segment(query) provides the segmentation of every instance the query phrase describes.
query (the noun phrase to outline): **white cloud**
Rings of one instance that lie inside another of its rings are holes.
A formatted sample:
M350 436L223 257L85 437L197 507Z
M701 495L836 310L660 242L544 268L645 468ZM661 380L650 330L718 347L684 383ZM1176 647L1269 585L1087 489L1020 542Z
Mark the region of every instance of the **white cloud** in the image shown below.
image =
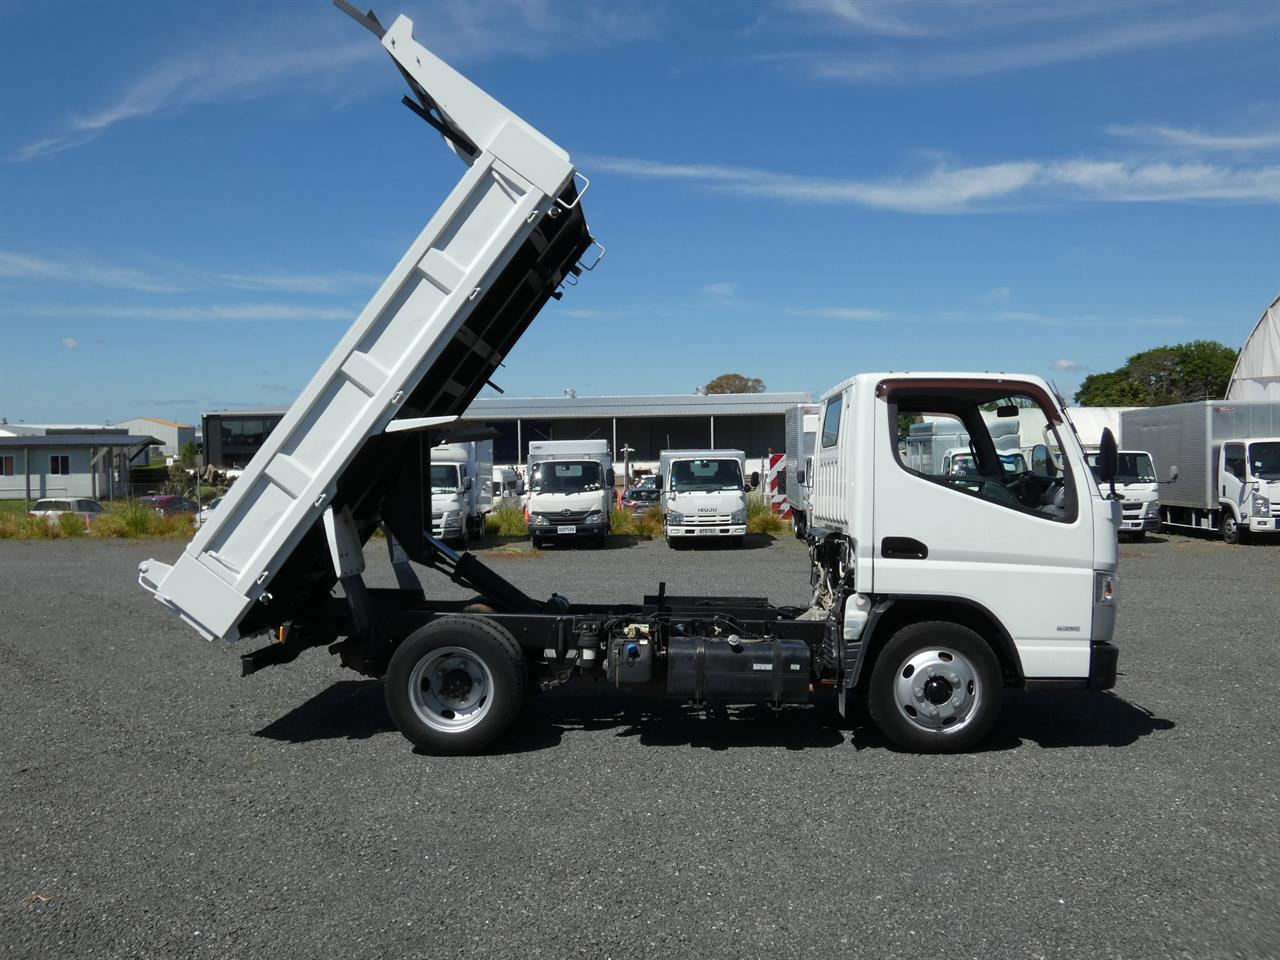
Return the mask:
M816 308L797 308L787 311L790 316L820 319L827 319L861 321L878 321L890 318L892 314L881 310L863 307L820 307Z
M268 25L258 13L243 35L225 37L152 64L100 107L74 115L64 132L32 141L17 150L12 159L24 162L87 143L124 121L162 114L178 114L198 105L241 102L287 93L292 96L319 91L350 97L352 66L363 63L377 64L386 57L376 40L334 11L312 21L278 18ZM562 3L549 4L534 0L481 3L434 3L416 19L418 39L453 62L498 56L542 57L569 45L580 47L655 36L662 26L662 12L639 3L599 5ZM362 79L365 84L387 80L390 76L383 67Z
M63 337L60 342L61 346L68 349L75 349L79 347L79 341L70 337Z
M733 282L717 282L704 285L701 289L704 293L717 297L731 297L737 292L738 284Z
M1123 125L1113 124L1105 127L1107 134L1159 145L1205 151L1224 151L1247 152L1270 150L1280 148L1280 131L1274 130L1240 134L1206 133L1196 129L1147 124Z
M1012 298L1013 292L1011 288L1006 286L992 288L982 294L977 298L979 302L988 303L996 303L1007 302Z
M1233 167L1196 162L1186 163L1075 160L1055 161L1010 161L970 167L939 166L918 176L865 180L807 176L716 164L670 163L608 156L590 158L589 163L598 171L642 178L680 180L702 184L710 189L805 203L844 204L914 213L956 213L993 209L999 200L1040 203L1076 199L1103 202L1201 201L1280 202L1280 165Z
M829 47L794 59L818 76L857 82L914 83L971 77L1057 65L1252 34L1280 21L1275 7L1218 4L1210 8L1194 3L1165 3L1156 11L1146 2L1013 3L985 0L948 4L915 0L882 3L875 0L793 0L792 6L804 13L818 14L822 42ZM831 28L898 41L894 46L869 47L865 44L844 44L845 50L830 50Z
M334 308L282 303L247 303L239 304L192 306L120 305L81 305L62 307L38 305L7 305L2 315L13 319L32 318L73 318L115 320L137 320L161 322L210 322L352 321L358 312L357 308Z
M24 253L0 250L0 276L19 280L46 281L123 289L162 294L209 289L227 289L266 292L330 295L351 290L374 290L382 278L350 270L319 274L307 274L272 271L262 273L206 271L180 265L165 265L153 271L80 259L54 260Z
M1075 361L1067 359L1061 359L1054 361L1049 368L1056 371L1077 372L1082 372L1088 370L1089 368Z

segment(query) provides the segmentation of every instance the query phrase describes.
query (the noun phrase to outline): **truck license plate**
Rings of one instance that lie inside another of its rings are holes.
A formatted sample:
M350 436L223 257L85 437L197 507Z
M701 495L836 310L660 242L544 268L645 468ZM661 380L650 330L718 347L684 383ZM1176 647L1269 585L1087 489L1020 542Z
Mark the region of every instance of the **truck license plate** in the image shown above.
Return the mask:
M718 531L714 529L697 529L697 535L714 535L718 533Z
M572 534L576 533L576 525L562 525L557 527L557 534Z

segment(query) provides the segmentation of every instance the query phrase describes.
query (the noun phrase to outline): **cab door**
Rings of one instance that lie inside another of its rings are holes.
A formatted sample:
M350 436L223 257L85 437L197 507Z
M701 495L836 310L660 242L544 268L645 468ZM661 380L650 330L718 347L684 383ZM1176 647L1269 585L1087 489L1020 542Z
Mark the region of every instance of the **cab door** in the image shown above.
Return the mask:
M1223 445L1220 453L1219 486L1220 500L1234 505L1238 519L1245 519L1248 514L1248 496L1251 486L1246 482L1247 470L1247 461L1244 443L1232 442Z
M1001 624L1017 645L1027 677L1087 677L1094 591L1092 485L1085 479L1083 456L1067 426L1042 432L1053 455L1042 461L1046 477L1027 470L1019 477L1000 477L1001 465L992 438L973 435L985 430L982 412L991 402L992 381L931 381L929 389L913 388L909 379L903 387L881 392L876 401L874 475L874 592L879 595L951 599L983 608ZM909 466L898 451L899 408L895 396L910 408L909 415L951 419L970 434L982 476L948 477L939 466ZM1040 390L1017 394L1017 403L1041 402L1048 399ZM1047 404L1042 410L1046 425L1059 416Z

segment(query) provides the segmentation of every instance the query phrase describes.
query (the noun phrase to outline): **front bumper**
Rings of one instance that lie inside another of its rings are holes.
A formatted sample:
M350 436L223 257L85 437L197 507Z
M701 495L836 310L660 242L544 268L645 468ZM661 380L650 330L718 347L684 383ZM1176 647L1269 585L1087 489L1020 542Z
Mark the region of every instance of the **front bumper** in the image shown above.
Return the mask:
M1253 533L1271 534L1280 532L1280 522L1274 517L1261 517L1253 516L1248 519L1248 530Z
M1161 527L1161 520L1159 516L1151 516L1131 519L1127 518L1123 519L1119 528L1121 533L1140 532L1158 532Z
M1100 690L1113 689L1116 683L1119 648L1110 642L1091 643L1088 685L1089 689Z
M702 524L700 525L667 525L665 529L667 538L688 537L729 537L744 536L746 532L746 524L724 524L720 525Z
M453 543L465 541L464 527L461 525L454 525L446 527L439 523L433 523L431 531L433 537L447 543Z
M570 524L529 525L530 536L542 539L560 539L567 540L589 538L597 538L607 533L609 526L608 522L600 522L586 523L579 522Z

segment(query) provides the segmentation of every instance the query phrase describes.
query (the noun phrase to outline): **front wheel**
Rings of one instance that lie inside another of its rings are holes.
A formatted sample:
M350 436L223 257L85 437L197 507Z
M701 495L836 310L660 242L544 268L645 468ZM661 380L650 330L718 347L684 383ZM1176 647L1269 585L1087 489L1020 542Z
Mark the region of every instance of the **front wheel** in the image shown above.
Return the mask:
M878 655L868 689L868 706L872 719L884 735L898 747L915 752L955 752L971 748L987 734L1001 710L1003 687L1000 665L990 646L976 632L957 624L945 622L926 622L908 625L893 635Z
M507 630L485 617L473 615L440 617L410 635L392 655L385 677L385 693L389 712L398 729L416 746L432 754L467 754L483 750L508 730L523 706L527 684L526 665L519 646Z
M1241 543L1243 539L1243 532L1239 523L1236 519L1233 513L1229 510L1225 510L1222 521L1221 528L1221 532L1224 542L1231 545L1235 545Z

